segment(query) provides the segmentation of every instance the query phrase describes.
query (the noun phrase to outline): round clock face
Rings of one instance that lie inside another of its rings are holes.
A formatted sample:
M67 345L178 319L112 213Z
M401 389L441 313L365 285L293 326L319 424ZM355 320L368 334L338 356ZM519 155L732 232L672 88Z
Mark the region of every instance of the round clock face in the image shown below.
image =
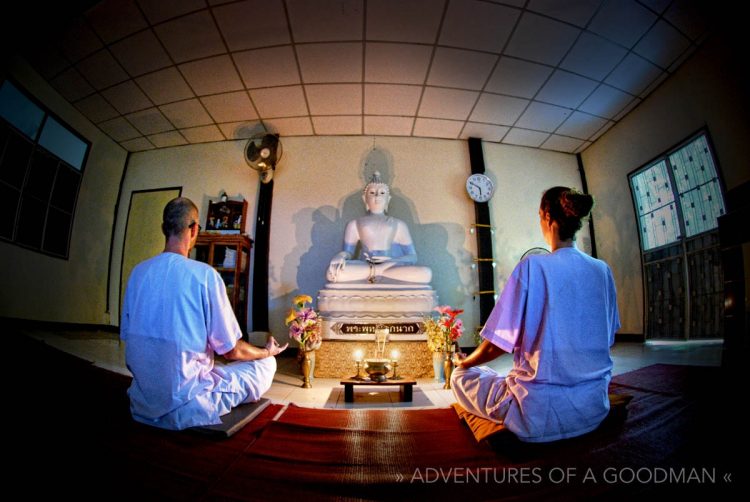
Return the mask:
M487 202L492 197L494 190L494 184L490 178L483 174L473 174L467 179L466 186L467 192L472 199L477 202Z

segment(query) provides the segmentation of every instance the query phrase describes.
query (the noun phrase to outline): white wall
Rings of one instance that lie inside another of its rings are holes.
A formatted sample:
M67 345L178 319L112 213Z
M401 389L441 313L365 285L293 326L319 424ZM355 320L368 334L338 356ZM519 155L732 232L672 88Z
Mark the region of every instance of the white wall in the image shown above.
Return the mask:
M623 333L643 333L643 289L639 242L633 205L627 179L628 174L687 138L702 127L707 126L715 146L726 187L730 189L750 179L747 142L750 135L747 88L740 73L745 54L733 54L734 48L716 37L710 41L634 110L582 153L590 191L599 195L597 201L599 218L595 219L598 255L611 264L617 286Z
M478 301L471 297L477 287L476 272L470 268L476 249L475 236L469 233L469 226L474 220L473 204L465 193L465 181L470 171L466 141L404 138L335 137L282 137L284 154L275 176L271 230L269 274L269 306L271 331L280 339L285 340L287 329L282 323L294 295L304 293L313 296L325 285L325 270L331 257L341 249L345 223L365 213L361 193L367 174L378 169L391 186L392 199L389 213L409 224L421 263L433 268L433 284L441 303L464 309L463 320L471 329L478 321ZM116 231L112 277L119 277L120 256L128 203L131 191L183 185L183 194L197 202L204 220L209 201L224 190L233 198L245 198L249 201L248 230L252 235L259 177L243 161L243 141L185 146L133 154L126 175ZM505 145L484 144L487 172L501 185L490 207L498 230L495 242L499 274L504 281L523 252L530 247L543 244L538 226L537 208L542 191L555 184L580 185L574 156ZM471 339L468 333L462 343L470 345ZM112 284L112 293L117 294L119 284Z
M79 194L71 239L69 260L51 257L0 241L0 270L2 286L0 290L0 316L37 320L95 324L110 324L110 317L106 312L106 288L110 241L119 184L127 153L107 137L53 90L24 61L13 62L5 71L56 114L92 143Z
M500 292L511 273L525 251L533 247L550 248L544 241L540 228L538 212L542 194L548 188L558 185L582 189L577 161L574 155L514 146L485 143L483 147L487 173L495 182L497 189L490 203L491 218L495 231L493 238L493 253L497 262L496 273L496 291ZM592 253L588 227L588 222L584 222L583 229L577 234L577 245L583 252ZM594 210L594 218L598 211Z

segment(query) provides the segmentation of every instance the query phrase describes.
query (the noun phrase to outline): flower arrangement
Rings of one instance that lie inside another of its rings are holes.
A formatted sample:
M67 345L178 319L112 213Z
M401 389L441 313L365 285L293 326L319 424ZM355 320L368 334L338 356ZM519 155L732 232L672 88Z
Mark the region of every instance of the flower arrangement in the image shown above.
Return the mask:
M445 306L439 306L434 309L440 314L437 318L433 317L427 318L424 323L428 346L431 351L436 352L451 352L455 342L463 335L463 325L462 321L456 317L464 311L461 309L454 309L447 305Z
M315 350L320 347L322 340L320 325L318 315L311 306L305 305L312 302L312 298L307 295L297 295L293 301L293 306L290 310L286 318L285 322L289 327L289 336L299 344L301 350Z

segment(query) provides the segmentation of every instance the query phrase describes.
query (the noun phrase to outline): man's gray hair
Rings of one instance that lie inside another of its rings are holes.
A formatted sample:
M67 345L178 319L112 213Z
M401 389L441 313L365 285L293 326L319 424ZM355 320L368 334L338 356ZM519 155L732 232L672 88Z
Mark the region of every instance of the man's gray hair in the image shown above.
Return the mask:
M193 223L193 219L191 214L193 211L198 212L198 208L190 199L183 197L178 197L168 202L163 211L162 231L166 238L178 235Z

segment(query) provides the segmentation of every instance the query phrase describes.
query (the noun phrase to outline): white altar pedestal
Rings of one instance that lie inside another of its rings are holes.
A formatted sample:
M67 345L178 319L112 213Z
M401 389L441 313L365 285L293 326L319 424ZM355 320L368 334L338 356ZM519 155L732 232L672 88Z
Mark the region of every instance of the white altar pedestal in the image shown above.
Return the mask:
M388 358L392 350L398 350L400 354L398 370L400 374L415 378L432 377L432 355L427 347L423 326L424 317L431 315L437 303L437 294L430 286L418 285L396 281L381 280L375 283L329 283L318 294L318 308L320 313L323 343L316 356L315 376L326 378L347 378L355 373L353 354L355 350L362 350L366 357L375 357L376 348L374 330L376 325L385 325L390 332L384 356Z

